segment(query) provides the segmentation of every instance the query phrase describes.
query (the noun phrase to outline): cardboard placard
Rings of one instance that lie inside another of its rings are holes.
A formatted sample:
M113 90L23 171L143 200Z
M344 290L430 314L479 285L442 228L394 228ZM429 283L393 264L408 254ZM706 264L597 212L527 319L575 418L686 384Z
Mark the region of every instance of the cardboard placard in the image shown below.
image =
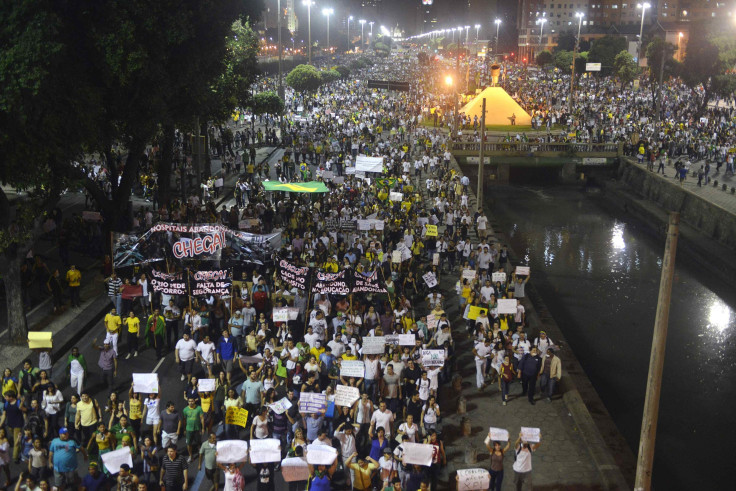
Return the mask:
M376 336L370 337L363 337L363 343L362 350L363 354L384 354L386 342L384 336Z
M497 441L502 442L509 441L509 432L505 429L490 427L489 432L489 436L491 441Z
M222 440L216 442L216 461L219 463L236 463L243 462L247 459L248 449L248 442L240 440Z
M379 173L383 172L383 157L371 157L363 155L358 155L356 158L356 162L355 167L356 171L373 172Z
M102 461L105 468L110 474L115 474L119 473L121 464L126 464L133 468L133 463L131 451L132 447L123 447L123 448L106 453L101 455Z
M499 299L497 307L498 314L515 314L517 309L517 299Z
M275 462L281 462L281 457L280 440L271 438L265 439L254 439L249 440L251 448L250 453L250 463L253 464Z
M274 413L279 414L283 414L287 410L292 407L292 404L286 396L275 403L268 406Z
M440 259L440 255L439 253L435 253L433 254L432 263L433 265L438 266L439 264Z
M320 465L331 466L337 458L337 451L335 448L328 445L316 444L309 444L307 447L306 456L308 464L315 465L313 466Z
M248 418L248 411L245 409L232 406L227 409L226 414L225 423L240 426L244 428L246 427Z
M398 345L403 346L414 346L415 344L415 335L413 334L400 334L398 335L399 341Z
M134 392L144 394L159 393L159 382L157 373L132 373Z
M428 272L422 276L423 279L429 288L433 288L433 287L437 286L438 283L436 277L433 272Z
M401 263L402 261L402 255L401 251L397 250L393 251L392 250L391 261L393 263Z
M540 428L528 427L521 427L521 438L522 442L531 443L539 443L541 438L541 432Z
M530 267L526 266L516 266L515 273L518 276L528 276L530 273Z
M462 272L462 276L460 276L464 279L473 280L476 276L476 271L468 268L469 269L464 269Z
M473 469L459 469L457 472L458 491L471 491L488 490L490 483L490 473L485 469L475 468Z
M287 322L289 319L289 313L288 308L284 307L284 308L273 309L272 317L274 322Z
M485 313L487 316L488 310L488 309L483 307L477 306L470 306L468 315L468 319L472 320L476 320L479 316L481 313Z
M494 285L496 282L500 282L505 285L507 276L506 273L500 272L495 272L493 273L492 274L492 281Z
M429 314L428 316L427 314L427 325L428 329L433 330L437 328L439 320L440 319L433 314Z
M434 445L413 443L409 442L405 442L401 444L404 451L402 460L404 464L414 464L424 466L431 466L434 452Z
M216 379L212 378L205 379L198 379L198 392L202 393L205 392L214 392L216 387Z
M436 225L426 225L426 236L429 237L437 237L438 233Z
M309 470L307 460L303 457L290 457L284 459L281 463L281 470L282 476L285 482L306 481L309 479Z
M335 390L335 399L334 401L336 406L344 406L351 407L360 397L360 392L357 387L353 387L342 385L336 385Z
M421 362L424 367L435 366L443 366L445 359L445 353L444 349L435 349L427 350L423 349L421 352Z
M318 413L326 409L326 395L319 393L313 393L301 392L299 400L299 412L309 414Z
M52 332L44 332L32 331L28 333L28 339L29 349L37 349L52 348Z
M352 377L363 378L365 373L365 366L363 362L359 360L344 360L341 365L340 376L345 377Z
M397 192L392 191L389 195L389 199L390 201L401 202L403 199L403 193L399 192Z

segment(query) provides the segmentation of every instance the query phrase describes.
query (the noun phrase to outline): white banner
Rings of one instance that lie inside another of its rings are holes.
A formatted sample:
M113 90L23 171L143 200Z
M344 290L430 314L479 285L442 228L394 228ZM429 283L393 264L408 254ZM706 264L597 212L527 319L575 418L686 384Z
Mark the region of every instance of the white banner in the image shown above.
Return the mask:
M362 360L344 360L341 364L340 376L345 377L356 377L360 378L364 377L365 370L365 366Z
M283 460L281 464L281 470L284 481L288 482L301 481L305 481L309 479L309 468L306 459L302 457L291 457Z
M132 469L133 463L130 448L125 447L120 449L109 452L105 454L101 455L104 466L110 474L115 474L119 473L121 464L128 464Z
M243 462L247 459L248 445L247 441L237 440L223 440L216 443L216 461L220 463L236 463Z
M401 444L404 451L402 460L404 464L413 464L425 466L431 466L434 450L434 445L426 444L420 444L408 442L405 442Z
M498 301L497 308L498 314L515 314L517 309L517 299L500 299Z
M308 464L315 465L313 466L320 465L331 466L337 458L337 450L331 446L319 444L308 444L306 455Z
M158 374L154 373L133 373L133 384L134 392L144 394L158 393L159 389Z
M473 491L488 490L490 483L490 473L485 469L476 468L474 469L459 469L457 472L458 491Z
M249 441L251 446L250 455L250 464L276 462L280 462L281 460L280 440L271 438L265 439L255 439L255 438Z
M336 385L335 390L335 398L334 400L335 406L344 406L351 407L360 397L360 391L357 387L353 387L342 385Z
M375 336L371 337L369 336L363 338L363 343L362 350L363 354L383 354L385 350L385 338L382 336Z
M355 167L356 171L372 172L383 173L383 157L370 157L363 155L358 155L356 159L356 163Z

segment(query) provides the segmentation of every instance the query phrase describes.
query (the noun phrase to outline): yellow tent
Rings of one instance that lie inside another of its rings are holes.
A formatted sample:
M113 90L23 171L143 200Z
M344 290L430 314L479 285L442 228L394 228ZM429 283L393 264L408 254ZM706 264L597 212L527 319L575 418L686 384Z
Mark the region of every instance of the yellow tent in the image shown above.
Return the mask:
M480 123L482 112L482 102L484 97L486 100L486 125L511 125L512 115L515 115L515 124L520 125L531 125L531 117L521 107L517 102L513 100L503 88L497 87L488 87L459 110L460 112L466 114L472 119L477 115Z

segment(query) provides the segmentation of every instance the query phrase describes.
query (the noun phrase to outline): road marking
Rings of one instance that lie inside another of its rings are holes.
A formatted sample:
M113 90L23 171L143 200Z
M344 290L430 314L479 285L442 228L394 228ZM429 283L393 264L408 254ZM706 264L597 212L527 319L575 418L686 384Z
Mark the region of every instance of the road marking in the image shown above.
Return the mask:
M165 357L164 357L160 359L160 360L151 373L156 373L158 369L161 365L165 359Z
M204 468L201 470L199 470L194 481L190 486L190 488L194 490L198 490L200 485L201 485L204 478L205 473Z

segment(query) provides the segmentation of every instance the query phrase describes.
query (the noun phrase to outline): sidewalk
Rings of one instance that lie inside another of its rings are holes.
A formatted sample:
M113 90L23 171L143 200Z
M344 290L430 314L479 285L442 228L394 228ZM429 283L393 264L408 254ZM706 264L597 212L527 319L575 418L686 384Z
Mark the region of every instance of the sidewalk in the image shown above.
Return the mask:
M450 383L441 388L441 407L443 411L442 430L448 462L445 472L450 485L448 489L454 489L455 472L459 469L472 468L489 468L489 457L483 442L491 425L509 430L511 447L504 458L504 490L513 488L513 444L522 426L540 427L543 443L533 457L533 472L535 489L556 490L631 489L581 396L582 391L588 400L597 397L554 320L546 314L542 303L539 312L528 298L524 301L529 327L526 332L531 340L543 329L563 347L556 353L562 360L563 374L558 394L550 403L538 398L536 405L530 405L525 396L519 397L521 391L520 382L512 386L510 401L506 407L502 405L498 385L490 385L482 391L478 391L475 384L475 365L472 353L473 343L467 336L454 291L455 275L444 275L440 285L447 299L445 310L452 321L456 358L456 373L462 377L462 389L458 394ZM457 414L459 398L465 397L467 414ZM489 240L505 243L489 225ZM464 423L471 426L470 436L462 436ZM471 191L469 208L474 209L476 205L475 196ZM588 385L580 390L575 386L581 379ZM451 166L460 173L460 169L453 157ZM617 449L617 453L626 453L626 449ZM596 406L597 413L606 411ZM605 413L600 418L610 421ZM534 290L530 283L526 290ZM491 224L494 218L488 214Z

